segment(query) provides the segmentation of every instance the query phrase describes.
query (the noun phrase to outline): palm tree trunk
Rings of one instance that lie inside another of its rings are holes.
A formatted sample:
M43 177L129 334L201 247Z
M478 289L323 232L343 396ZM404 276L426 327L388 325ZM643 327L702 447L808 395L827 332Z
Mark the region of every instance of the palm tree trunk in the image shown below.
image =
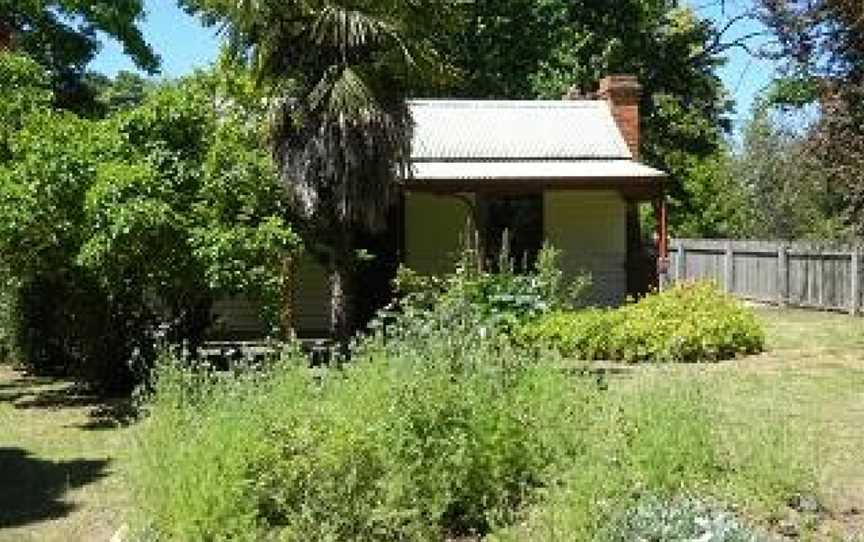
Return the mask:
M1 18L0 19L0 52L5 51L12 51L12 39L13 35L12 28L11 24Z
M354 254L353 239L350 231L343 230L339 235L340 239L333 248L330 270L331 306L331 335L343 348L347 346L355 331L356 322L354 316Z

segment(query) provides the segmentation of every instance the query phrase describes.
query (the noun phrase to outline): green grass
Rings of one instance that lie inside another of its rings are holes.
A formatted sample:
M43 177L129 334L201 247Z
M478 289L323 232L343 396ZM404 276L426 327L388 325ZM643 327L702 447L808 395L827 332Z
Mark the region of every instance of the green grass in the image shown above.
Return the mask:
M129 503L121 468L128 429L119 427L114 423L118 414L122 414L122 402L109 404L77 391L71 383L62 380L29 377L0 364L0 542L91 540L108 540L121 524Z
M705 490L732 505L742 516L773 530L783 523L796 524L805 540L863 540L864 526L864 381L864 320L837 314L788 310L756 309L766 329L767 353L720 364L641 366L608 378L610 400L618 406L609 413L642 423L648 430L638 435L640 455L627 460L640 465L634 484L673 486L681 473L674 455L700 447L700 425L709 420L727 460L747 467ZM0 365L0 541L37 540L105 540L129 517L131 508L124 473L128 461L125 454L135 428L113 427L97 414L103 405L85 396L76 395L67 382L27 378ZM581 490L557 493L537 502L523 520L525 531L517 531L514 539L563 540L579 530L567 526L590 523L593 510L572 506L590 502L591 492ZM619 486L613 470L588 469L570 474L572 487L625 496L634 486ZM797 512L785 502L792 488L813 495L826 509L813 515ZM677 427L688 430L678 435L664 427L687 415L691 406L698 415ZM679 400L666 404L663 390L681 390ZM704 470L701 466L686 477L697 478ZM667 412L670 406L684 411Z
M768 339L768 353L717 367L707 373L718 385L718 399L726 413L728 426L762 420L785 429L788 446L815 478L814 489L827 510L814 534L815 538L864 540L864 393L864 319L838 314L793 310L761 309L759 314L765 325Z

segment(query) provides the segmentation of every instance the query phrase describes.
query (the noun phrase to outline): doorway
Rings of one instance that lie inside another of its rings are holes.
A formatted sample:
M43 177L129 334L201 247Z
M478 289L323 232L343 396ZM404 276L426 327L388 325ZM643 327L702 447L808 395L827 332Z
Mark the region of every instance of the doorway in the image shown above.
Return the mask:
M483 195L478 198L478 209L480 213L480 230L482 239L484 258L488 268L497 270L505 235L509 243L509 254L517 271L526 272L533 268L543 244L544 233L543 214L543 193L513 195Z

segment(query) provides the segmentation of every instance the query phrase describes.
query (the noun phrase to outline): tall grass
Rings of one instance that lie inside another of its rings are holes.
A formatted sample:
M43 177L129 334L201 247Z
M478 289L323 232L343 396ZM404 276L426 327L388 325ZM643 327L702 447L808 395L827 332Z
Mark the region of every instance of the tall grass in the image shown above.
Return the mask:
M604 535L606 526L648 498L667 500L693 495L746 511L772 512L807 483L791 454L780 453L782 433L742 428L731 442L708 382L658 371L631 381L614 381L606 391L594 378L569 376L546 365L526 365L506 378L496 368L454 374L449 364L416 364L381 357L315 373L287 359L265 373L239 373L229 377L185 370L172 363L163 366L139 433L132 474L141 520L154 539L231 540L439 540L450 535L485 534L500 540L594 540Z
M484 533L513 521L523 502L584 448L586 411L595 405L596 386L543 367L525 365L516 373L493 367L454 374L449 364L411 363L407 360L366 358L342 369L332 369L316 374L288 359L265 374L240 374L228 377L185 370L172 363L161 366L146 418L141 424L131 472L144 522L154 534L167 539L255 539L276 535L285 540L433 540L448 534Z
M691 520L701 511L727 508L767 518L807 482L802 470L783 463L796 457L773 448L787 444L774 427L730 425L711 379L661 366L628 379L562 372L553 352L521 348L511 340L515 321L474 294L477 286L492 279L458 273L444 294L411 298L372 335L355 346L350 364L316 370L307 369L304 358L290 351L268 369L221 374L187 369L168 358L161 365L139 430L132 471L142 530L156 540L421 541L482 535L497 540L615 540L609 525L639 526L648 513L676 519L680 532L696 530ZM719 518L716 524L740 533L739 525ZM683 512L665 513L684 502Z
M670 515L690 514L693 509L718 509L721 520L730 512L759 522L760 529L742 527L738 520L717 523L730 531L729 537L718 531L709 540L767 540L762 532L781 516L793 495L811 492L814 480L807 468L807 443L792 439L780 420L734 420L717 406L719 393L726 393L731 387L714 379L670 369L648 369L633 381L618 381L602 396L585 441L590 443L581 456L573 458L556 484L548 486L520 524L501 530L491 538L502 541L593 540L619 540L621 524L645 507L645 503L666 503L670 506L684 506ZM652 539L650 521L640 536Z

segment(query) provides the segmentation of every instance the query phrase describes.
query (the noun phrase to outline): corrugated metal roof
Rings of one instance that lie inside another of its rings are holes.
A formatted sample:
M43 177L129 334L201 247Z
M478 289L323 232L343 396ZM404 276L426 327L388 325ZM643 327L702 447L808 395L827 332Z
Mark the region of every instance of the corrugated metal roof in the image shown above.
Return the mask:
M632 155L616 125L606 102L597 100L533 101L416 100L408 102L416 125L411 159L417 161L498 160L631 159Z
M631 160L539 160L517 161L508 161L421 161L413 163L411 178L415 180L452 180L515 179L620 179L647 180L665 177L663 172Z

